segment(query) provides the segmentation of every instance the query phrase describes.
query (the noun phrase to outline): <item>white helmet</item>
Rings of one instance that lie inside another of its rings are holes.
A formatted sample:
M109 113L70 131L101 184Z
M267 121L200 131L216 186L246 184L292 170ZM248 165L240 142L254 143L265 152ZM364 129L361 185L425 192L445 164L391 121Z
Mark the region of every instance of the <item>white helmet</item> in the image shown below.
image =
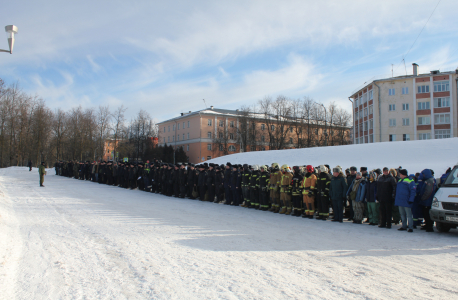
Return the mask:
M252 166L253 170L255 171L259 170L259 166L256 164Z

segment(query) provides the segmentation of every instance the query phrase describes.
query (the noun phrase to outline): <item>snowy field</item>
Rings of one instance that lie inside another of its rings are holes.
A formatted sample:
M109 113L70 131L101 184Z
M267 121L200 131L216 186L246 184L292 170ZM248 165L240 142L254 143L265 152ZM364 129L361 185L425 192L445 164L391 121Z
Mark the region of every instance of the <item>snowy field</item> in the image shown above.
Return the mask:
M230 162L234 164L249 164L270 165L274 162L291 166L312 164L315 167L322 164L328 164L332 167L339 165L344 169L349 168L353 165L357 167L366 166L369 170L386 167L391 168L397 168L400 166L408 170L409 174L420 172L425 168L429 168L435 171L435 177L438 177L446 171L448 167L452 167L458 163L458 157L457 153L458 145L458 138L450 138L446 139L409 141L392 142L326 147L268 151L259 152L249 152L229 155L208 161L219 164L226 164L226 162Z
M299 218L242 208L190 200L172 198L55 176L49 174L45 179L45 188L39 188L37 168L30 172L25 168L0 169L0 299L11 299L427 299L458 299L458 229L447 233L428 233L418 230L411 233L397 231L398 225L390 230L348 223L339 224Z

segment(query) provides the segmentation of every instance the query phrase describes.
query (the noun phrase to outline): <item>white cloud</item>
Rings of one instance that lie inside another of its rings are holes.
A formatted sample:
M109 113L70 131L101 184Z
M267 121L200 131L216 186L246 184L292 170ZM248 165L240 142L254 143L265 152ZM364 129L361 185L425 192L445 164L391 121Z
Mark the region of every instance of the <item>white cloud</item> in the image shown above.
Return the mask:
M88 55L86 56L92 68L93 72L98 73L101 69L100 65L99 65L92 59L91 55Z

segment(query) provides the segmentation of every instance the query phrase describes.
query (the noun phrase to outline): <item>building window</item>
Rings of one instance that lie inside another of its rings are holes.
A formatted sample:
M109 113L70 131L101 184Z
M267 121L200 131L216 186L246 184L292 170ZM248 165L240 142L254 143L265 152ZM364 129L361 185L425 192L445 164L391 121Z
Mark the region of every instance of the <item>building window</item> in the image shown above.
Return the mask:
M170 126L168 126L168 132L170 132Z
M164 134L166 131L166 127L164 125Z
M178 123L177 126L178 127L177 130L180 130L180 123Z
M430 102L418 102L418 110L421 110L430 109Z
M363 112L362 110L359 114L359 119L362 119L363 117Z
M358 124L356 124L355 127L355 132L358 132ZM318 133L316 129L316 135Z
M265 130L265 124L261 124L261 130Z
M439 98L434 98L434 107L437 108L446 107L450 107L450 97L441 97Z
M219 132L219 138L222 139L223 137L223 132Z
M207 156L207 160L211 160L213 158L211 156Z
M163 137L163 141L164 145L166 141L166 139L167 138Z
M223 149L223 145L219 145L219 151L223 151L224 147Z
M373 100L373 90L370 90L369 93L369 100Z
M180 135L178 133L177 137L177 141L181 140L180 139Z
M208 126L212 126L212 119L208 119Z
M224 127L224 121L220 120L219 123L219 127Z
M170 136L167 137L168 141L169 143L170 141Z
M452 137L450 135L450 130L435 130L435 139L439 139L448 138Z
M207 138L211 139L212 137L212 133L210 132L207 133Z
M360 140L360 144L363 144L363 137L362 137L358 140Z
M207 144L207 150L212 150L212 144Z
M430 133L419 133L418 135L418 139L421 140L429 140L430 138Z
M187 137L188 141L190 137L190 135L191 134L187 133Z
M362 97L362 104L366 103L367 101L367 93L364 93Z
M395 127L396 125L396 119L389 119L389 126L391 127Z
M271 125L271 131L275 131L275 126L273 125Z
M374 137L372 133L369 137L369 143L374 143Z
M450 124L450 114L448 113L446 114L435 114L434 117L434 124Z
M233 128L234 128L234 121L230 121L230 127Z
M261 141L264 142L265 142L265 136L263 136L265 135L261 136Z
M357 123L358 117L358 112L355 112L355 120Z
M403 87L402 90L402 94L409 94L408 89L408 87Z
M290 127L290 133L293 133L293 127Z
M185 134L183 133L182 138L183 142L185 139Z
M425 116L427 117L418 117L418 125L430 125L430 116Z
M364 131L368 131L368 121L366 121L362 124L364 124Z
M235 152L236 151L236 147L234 145L230 145L228 148L228 151L231 152Z
M190 121L187 121L187 128L190 128Z
M229 134L229 139L232 140L234 140L234 134L232 133Z
M389 140L390 142L395 141L396 141L396 135L394 134L390 134L389 136Z
M395 105L396 104L389 104L389 111L395 111L395 107L396 109Z
M176 125L174 123L173 128L174 133L176 130Z
M410 141L410 134L403 134L403 141Z
M437 82L434 82L434 92L438 92L449 91L449 81L441 81Z
M184 130L185 128L185 122L183 122L182 127Z
M373 129L373 119L369 120L369 130L372 129Z
M172 142L176 141L175 140L175 136L172 136Z
M293 138L290 138L289 143L292 144L293 144Z
M429 85L421 85L423 86L418 86L417 89L417 93L429 93Z
M408 111L409 109L409 104L407 103L403 104L402 105L402 110L404 111Z
M364 117L367 117L368 115L368 108L365 108L364 111Z
M189 151L189 145L187 145L187 151Z
M355 98L355 107L358 107L358 98Z
M255 146L251 146L250 149L250 151L256 151L256 147Z
M395 88L391 88L390 90L389 88L389 94L390 96L394 96L395 94Z
M409 126L410 125L410 121L409 118L404 118L402 119L403 125L404 126Z
M369 108L369 115L373 114L373 105L370 105Z

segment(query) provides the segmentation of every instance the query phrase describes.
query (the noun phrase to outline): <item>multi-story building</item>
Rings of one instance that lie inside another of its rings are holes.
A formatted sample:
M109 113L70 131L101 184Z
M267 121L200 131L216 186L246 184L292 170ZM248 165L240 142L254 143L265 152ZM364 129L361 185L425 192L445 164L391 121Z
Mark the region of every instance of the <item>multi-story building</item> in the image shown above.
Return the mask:
M418 65L413 63L413 75L374 80L357 91L349 97L353 104L353 120L354 130L353 135L354 143L360 144L365 143L448 138L457 136L457 91L458 70L454 72L448 72L432 71L427 74L418 74Z
M182 146L191 163L198 163L228 154L246 151L263 151L273 149L289 149L303 147L304 143L301 139L305 136L307 130L313 132L314 138L312 146L316 146L318 140L324 145L349 144L350 127L333 125L322 122L316 122L308 129L304 122L292 121L285 122L283 117L280 122L277 117L266 120L265 116L261 114L251 113L248 119L246 113L236 110L217 109L212 106L210 108L194 112L182 113L177 117L158 123L159 145L171 145L176 149ZM249 138L246 131L254 132ZM245 142L240 141L245 137ZM303 132L302 128L307 128ZM326 138L323 143L323 137Z

